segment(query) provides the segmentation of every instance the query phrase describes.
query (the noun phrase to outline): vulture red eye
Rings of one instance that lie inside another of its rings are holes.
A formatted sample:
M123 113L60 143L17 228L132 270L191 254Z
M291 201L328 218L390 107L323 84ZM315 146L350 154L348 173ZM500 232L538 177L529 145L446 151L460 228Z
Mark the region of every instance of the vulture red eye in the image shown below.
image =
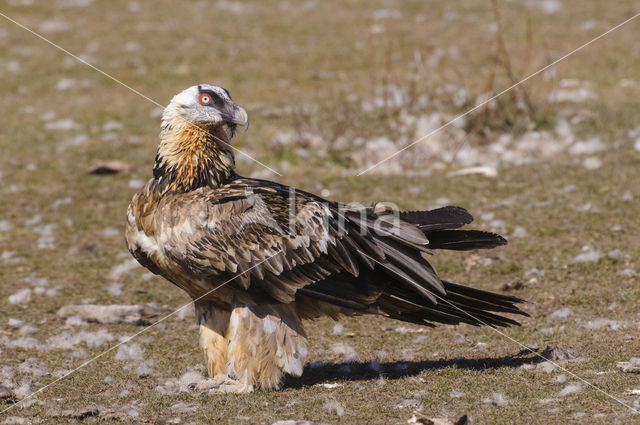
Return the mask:
M205 105L210 103L211 99L210 95L206 94L202 94L199 99L201 104Z

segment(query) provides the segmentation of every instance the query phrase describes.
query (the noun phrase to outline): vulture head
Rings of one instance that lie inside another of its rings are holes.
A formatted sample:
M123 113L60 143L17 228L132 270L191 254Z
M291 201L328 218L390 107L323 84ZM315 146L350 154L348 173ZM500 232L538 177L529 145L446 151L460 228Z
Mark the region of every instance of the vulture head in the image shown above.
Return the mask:
M205 185L215 187L225 183L233 177L235 164L232 148L229 143L238 125L248 129L249 121L246 111L233 102L227 90L221 87L207 84L200 84L189 88L176 95L165 109L163 113L159 148L154 167L154 176L166 189L189 190Z
M173 97L163 114L163 122L166 126L180 121L184 121L198 127L215 133L225 127L233 134L238 125L247 130L249 123L247 112L233 102L227 90L218 86L206 84L201 84L190 87Z

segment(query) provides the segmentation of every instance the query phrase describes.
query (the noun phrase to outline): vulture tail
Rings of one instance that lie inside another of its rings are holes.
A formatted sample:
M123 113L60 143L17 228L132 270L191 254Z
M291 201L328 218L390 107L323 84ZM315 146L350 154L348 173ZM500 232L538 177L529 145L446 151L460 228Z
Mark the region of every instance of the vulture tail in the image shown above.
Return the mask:
M434 323L456 324L467 323L475 326L488 325L493 327L519 325L517 321L503 315L507 314L529 316L516 305L525 301L518 298L473 288L441 280L440 292L433 291L435 285L426 285L423 278L420 283L431 293L431 297L426 297L396 277L378 300L378 305L390 317L404 321L430 326ZM474 230L455 230L473 221L473 217L462 207L449 206L428 211L400 212L400 219L416 226L424 233L428 240L427 248L432 249L465 250L494 248L508 243L502 236L493 233ZM417 251L413 252L408 243L403 250L396 242L397 251L392 251L383 243L379 242L390 262L394 262L400 252L417 260L421 259ZM426 260L420 263L430 270L437 280L437 276Z
M430 232L435 230L450 229L458 228L473 221L473 217L463 208L455 206L447 206L442 208L426 211L418 211L400 212L400 219L416 225L424 232Z
M413 211L400 213L400 219L413 224L423 231L429 240L428 248L433 249L463 250L482 249L487 249L507 244L504 238L494 233L472 230L450 230L456 229L472 222L473 218L464 208L453 206L448 206L428 211Z
M519 298L468 287L442 280L447 294L443 297L438 295L436 305L425 302L402 288L394 287L388 288L378 300L378 305L389 317L399 320L433 327L433 323L456 324L465 323L477 326L487 325L493 327L503 327L520 324L515 320L501 314L516 314L529 317L527 313L518 308L516 304L526 302Z
M428 248L433 249L463 250L484 249L488 249L507 244L507 241L502 236L488 232L473 230L440 230L426 233L429 240Z

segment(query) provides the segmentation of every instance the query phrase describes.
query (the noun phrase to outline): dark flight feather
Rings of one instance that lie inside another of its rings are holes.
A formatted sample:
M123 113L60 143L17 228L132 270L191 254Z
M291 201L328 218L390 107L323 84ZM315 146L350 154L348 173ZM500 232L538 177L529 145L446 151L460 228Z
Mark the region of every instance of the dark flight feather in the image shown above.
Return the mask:
M436 230L428 233L429 243L429 248L434 249L461 250L488 249L507 244L507 241L499 235L488 232L473 230Z

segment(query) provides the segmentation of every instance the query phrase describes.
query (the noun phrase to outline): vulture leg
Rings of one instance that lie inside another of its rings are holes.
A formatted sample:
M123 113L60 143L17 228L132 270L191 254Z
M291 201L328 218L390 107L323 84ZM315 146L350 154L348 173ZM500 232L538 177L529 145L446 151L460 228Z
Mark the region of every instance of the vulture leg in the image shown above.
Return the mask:
M213 378L218 375L226 375L227 371L227 357L228 341L226 337L226 332L229 324L230 312L217 307L206 301L195 301L195 310L196 316L200 329L200 345L203 350L209 375Z
M286 373L299 377L303 372L304 361L308 351L306 338L301 321L295 310L295 304L277 304L248 306L236 305L232 312L226 336L229 342L227 354L228 364L228 373L240 381L247 392L255 388L270 389L278 388L282 376Z

